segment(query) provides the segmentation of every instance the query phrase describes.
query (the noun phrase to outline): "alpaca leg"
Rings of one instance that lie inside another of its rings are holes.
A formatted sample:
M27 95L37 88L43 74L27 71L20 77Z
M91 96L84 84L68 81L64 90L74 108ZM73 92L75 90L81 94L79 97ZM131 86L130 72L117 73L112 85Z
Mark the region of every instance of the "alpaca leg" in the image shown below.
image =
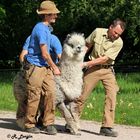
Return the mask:
M60 110L60 111L63 115L65 119L67 124L69 127L70 133L76 135L78 134L79 135L77 127L75 122L74 121L72 116L70 112L64 103L65 102L61 103L57 106Z
M78 112L77 107L75 102L69 102L69 105L68 103L67 108L69 108L69 110L72 115L73 119L75 122L78 130L80 130L80 126L78 113L76 112Z

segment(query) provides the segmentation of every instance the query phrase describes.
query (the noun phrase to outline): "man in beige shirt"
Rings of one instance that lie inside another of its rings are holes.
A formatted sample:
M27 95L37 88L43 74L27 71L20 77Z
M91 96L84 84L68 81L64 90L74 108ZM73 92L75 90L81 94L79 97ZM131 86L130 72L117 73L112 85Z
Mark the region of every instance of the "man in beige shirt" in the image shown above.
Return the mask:
M112 66L118 54L122 48L123 46L123 42L120 36L123 32L125 29L125 22L117 18L112 23L109 27L109 29L101 28L97 28L90 34L86 40L87 52L89 51L92 46L93 49L90 55L89 54L90 61L84 62L84 66L88 68L84 75L84 82L83 91L81 96L77 101L78 105L79 115L80 115L84 106L84 104L87 98L100 80L102 83L105 89L105 99L104 112L103 117L102 126L100 130L100 134L102 135L115 137L118 136L118 133L112 130L113 125L114 121L115 112L116 98L117 93L119 89L119 88L116 81Z

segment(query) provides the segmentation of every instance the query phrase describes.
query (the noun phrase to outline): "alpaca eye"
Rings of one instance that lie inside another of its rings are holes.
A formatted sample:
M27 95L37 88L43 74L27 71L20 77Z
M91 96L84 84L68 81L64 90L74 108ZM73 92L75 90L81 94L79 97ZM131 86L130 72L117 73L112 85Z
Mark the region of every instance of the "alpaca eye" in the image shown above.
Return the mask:
M67 44L72 48L74 48L74 45L69 43Z
M71 48L74 48L74 45L71 44L71 46L70 44Z

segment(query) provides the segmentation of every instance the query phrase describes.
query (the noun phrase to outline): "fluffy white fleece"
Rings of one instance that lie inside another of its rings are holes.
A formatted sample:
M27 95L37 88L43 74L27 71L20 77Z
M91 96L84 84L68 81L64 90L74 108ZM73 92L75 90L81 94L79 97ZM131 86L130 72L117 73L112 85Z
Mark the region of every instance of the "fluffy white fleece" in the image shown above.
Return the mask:
M82 34L75 33L71 33L73 34L68 35L64 43L63 47L63 51L62 56L60 62L59 69L60 67L61 74L60 76L56 76L55 78L57 90L57 98L56 103L59 103L64 101L65 100L74 100L74 99L79 97L81 93L82 89L83 82L83 78L82 65L85 54L85 40Z
M76 105L72 102L81 95L83 82L83 76L82 65L85 54L85 39L83 35L78 33L73 33L68 35L64 43L63 48L62 56L60 62L59 66L61 73L61 75L59 76L55 76L56 86L56 104L61 111L63 115L65 118L66 122L70 129L70 132L73 134L77 134L78 128L76 120L78 117L76 116L76 112L74 109Z

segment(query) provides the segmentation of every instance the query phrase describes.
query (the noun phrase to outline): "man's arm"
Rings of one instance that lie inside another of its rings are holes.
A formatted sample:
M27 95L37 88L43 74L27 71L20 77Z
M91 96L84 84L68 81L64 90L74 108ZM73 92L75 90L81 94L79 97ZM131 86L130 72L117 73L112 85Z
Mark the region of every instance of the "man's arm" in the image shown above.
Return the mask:
M93 46L93 45L86 42L86 49L85 50L87 54Z
M19 59L21 63L24 61L24 58L27 53L28 55L28 49L31 36L28 36L24 43L23 48L20 54Z
M62 59L61 58L61 54L57 54L58 60Z
M86 67L91 67L97 65L105 64L110 58L107 56L102 56L98 58L96 58L96 59L85 62L84 62L83 66ZM92 44L86 42L86 52L87 52L94 46Z
M84 64L84 67L92 67L92 66L105 64L109 59L110 58L106 56L102 56L98 58L97 58L94 60L89 61L85 62L84 62L83 66Z
M52 69L53 69L53 73L56 75L59 75L60 74L60 70L58 68L54 63L52 60L50 55L47 50L47 46L45 44L41 44L43 45L40 45L42 56L43 57L46 62L47 60L47 62Z
M19 59L21 63L24 61L24 58L27 53L28 55L28 50L22 50L22 52L20 54Z

